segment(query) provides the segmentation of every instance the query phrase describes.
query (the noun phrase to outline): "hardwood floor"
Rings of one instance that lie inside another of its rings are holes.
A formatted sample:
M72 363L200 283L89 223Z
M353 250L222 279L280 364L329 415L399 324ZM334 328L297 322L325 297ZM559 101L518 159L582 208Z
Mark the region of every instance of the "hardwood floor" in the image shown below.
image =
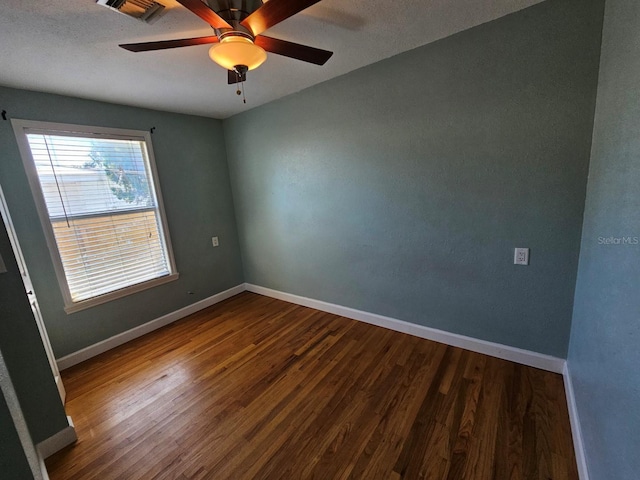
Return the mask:
M76 424L79 442L46 460L51 479L349 479L530 479L549 480L578 479L561 376L246 292L63 372L63 378L68 393L67 410Z

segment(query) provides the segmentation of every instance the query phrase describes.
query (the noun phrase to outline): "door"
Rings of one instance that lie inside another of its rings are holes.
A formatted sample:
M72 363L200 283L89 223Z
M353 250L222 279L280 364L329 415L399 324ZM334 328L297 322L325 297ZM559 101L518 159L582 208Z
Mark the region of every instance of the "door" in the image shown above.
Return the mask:
M22 279L37 326L40 333L45 350L55 381L57 387L63 403L65 402L66 394L61 378L60 374L39 307L29 274L22 254L1 187L0 188L0 212L5 224Z

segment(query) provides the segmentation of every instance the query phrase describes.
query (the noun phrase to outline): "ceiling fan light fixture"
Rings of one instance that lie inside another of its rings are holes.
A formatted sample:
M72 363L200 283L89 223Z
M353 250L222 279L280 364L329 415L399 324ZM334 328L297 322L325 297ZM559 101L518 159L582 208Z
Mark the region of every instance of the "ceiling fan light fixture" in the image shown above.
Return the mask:
M244 65L251 71L261 65L266 60L267 55L264 49L257 45L255 45L251 39L243 36L235 35L230 35L221 38L220 42L212 46L209 51L209 55L211 59L222 67L228 70L234 70L237 65Z

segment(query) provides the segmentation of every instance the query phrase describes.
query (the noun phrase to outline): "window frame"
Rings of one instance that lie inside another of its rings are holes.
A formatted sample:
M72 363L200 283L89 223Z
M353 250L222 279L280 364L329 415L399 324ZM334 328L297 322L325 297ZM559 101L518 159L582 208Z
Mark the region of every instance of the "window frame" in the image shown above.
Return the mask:
M103 127L15 119L11 119L20 154L35 203L64 302L64 311L69 314L102 304L179 279L175 261L155 159L150 132L145 131ZM45 201L35 163L27 137L29 130L38 130L54 135L72 135L85 137L124 140L143 141L146 147L153 190L155 194L160 221L170 274L162 276L80 301L73 302L53 228Z

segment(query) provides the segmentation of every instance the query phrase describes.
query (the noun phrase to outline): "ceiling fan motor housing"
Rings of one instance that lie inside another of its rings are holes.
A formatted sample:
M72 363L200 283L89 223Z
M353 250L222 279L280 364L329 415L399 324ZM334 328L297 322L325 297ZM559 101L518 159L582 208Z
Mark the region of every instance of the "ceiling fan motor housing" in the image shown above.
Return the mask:
M253 33L247 28L240 24L240 23L263 4L262 0L205 0L210 8L231 25L232 29L215 29L217 34L220 35L229 32L241 32L249 35L253 40Z
M235 73L241 77L245 76L245 75L249 69L246 65L236 65L234 68Z

